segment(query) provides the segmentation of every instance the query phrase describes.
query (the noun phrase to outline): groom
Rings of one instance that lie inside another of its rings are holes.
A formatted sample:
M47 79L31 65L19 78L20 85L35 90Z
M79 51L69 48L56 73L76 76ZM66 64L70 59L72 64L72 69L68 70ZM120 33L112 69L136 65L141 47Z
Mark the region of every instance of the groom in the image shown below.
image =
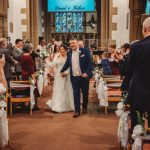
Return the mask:
M88 113L87 112L88 99L89 83L89 79L92 78L93 74L92 75L93 65L91 55L88 49L83 48L79 48L78 44L78 40L76 38L72 38L71 40L70 38L70 51L68 51L67 55L67 59L61 71L61 75L64 76L66 75L65 72L69 67L70 69L70 73L71 81L73 89L74 100L75 110L73 117L76 118L80 116L80 89L82 90L83 98L83 105L82 114Z

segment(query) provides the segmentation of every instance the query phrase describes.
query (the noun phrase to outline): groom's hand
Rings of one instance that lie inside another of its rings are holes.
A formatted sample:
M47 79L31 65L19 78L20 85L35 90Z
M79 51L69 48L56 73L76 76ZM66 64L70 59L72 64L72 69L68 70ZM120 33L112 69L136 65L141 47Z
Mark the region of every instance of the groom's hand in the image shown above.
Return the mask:
M67 73L61 72L61 76L64 77L67 75L65 74Z
M82 78L87 78L88 76L85 72L83 75L82 73Z

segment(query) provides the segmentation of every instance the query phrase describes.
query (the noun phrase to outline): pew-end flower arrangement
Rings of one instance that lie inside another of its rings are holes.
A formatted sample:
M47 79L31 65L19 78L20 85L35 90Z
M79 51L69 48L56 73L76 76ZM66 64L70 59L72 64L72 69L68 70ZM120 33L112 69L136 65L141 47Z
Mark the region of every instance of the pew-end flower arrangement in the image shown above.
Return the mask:
M119 118L118 133L118 140L120 143L121 147L126 148L128 147L128 138L129 134L128 119L129 112L130 111L126 110L126 106L125 102L126 104L127 93L126 93L124 94L123 95L123 96L121 100L118 104L117 107L116 114L120 119Z
M144 126L145 122L145 119L144 114L142 117L141 115L137 110L136 112L138 121L138 125L135 126L133 130L132 138L134 141L133 145L132 146L132 150L135 150L140 149L138 150L142 149L142 136L145 136L145 132L146 134Z

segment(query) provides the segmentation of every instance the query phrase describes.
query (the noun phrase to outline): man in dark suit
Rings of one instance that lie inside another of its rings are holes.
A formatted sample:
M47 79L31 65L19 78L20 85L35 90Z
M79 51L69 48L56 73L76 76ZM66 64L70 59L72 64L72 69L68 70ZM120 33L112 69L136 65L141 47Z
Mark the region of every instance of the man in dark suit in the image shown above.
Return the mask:
M11 65L14 65L16 63L12 58L10 55L10 52L7 48L6 50L7 44L7 40L3 38L1 38L0 41L0 54L4 54L5 58L5 62L4 71L8 86L9 86L9 82L11 78Z
M79 117L80 115L80 89L82 90L83 98L83 105L82 114L87 113L88 97L89 85L89 81L91 77L92 79L93 73L92 75L93 65L90 53L86 50L88 49L80 48L79 48L77 39L76 38L72 38L70 41L70 50L67 54L67 60L64 66L61 71L62 76L66 76L65 72L70 66L70 74L73 90L74 98L75 112L73 116L75 118Z
M130 104L131 122L132 130L138 123L137 111L139 112L142 117L146 111L148 114L148 125L150 128L150 17L146 19L143 24L143 33L144 39L141 40L132 44L131 43L129 60L127 69L127 73L125 77L126 82L125 86L127 91L128 91L127 103Z
M23 40L21 39L16 39L15 44L15 46L12 52L12 55L14 59L19 63L15 65L15 72L17 76L18 80L19 80L22 73L22 68L21 67L20 60L23 54L22 50L23 44Z

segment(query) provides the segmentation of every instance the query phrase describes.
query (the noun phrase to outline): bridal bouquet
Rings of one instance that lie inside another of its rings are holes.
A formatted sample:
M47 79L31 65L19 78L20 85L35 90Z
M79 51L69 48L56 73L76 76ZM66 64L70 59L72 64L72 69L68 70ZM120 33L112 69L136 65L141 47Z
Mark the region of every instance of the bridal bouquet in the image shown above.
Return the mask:
M41 50L39 53L39 57L43 59L44 59L50 56L50 53L45 49Z

